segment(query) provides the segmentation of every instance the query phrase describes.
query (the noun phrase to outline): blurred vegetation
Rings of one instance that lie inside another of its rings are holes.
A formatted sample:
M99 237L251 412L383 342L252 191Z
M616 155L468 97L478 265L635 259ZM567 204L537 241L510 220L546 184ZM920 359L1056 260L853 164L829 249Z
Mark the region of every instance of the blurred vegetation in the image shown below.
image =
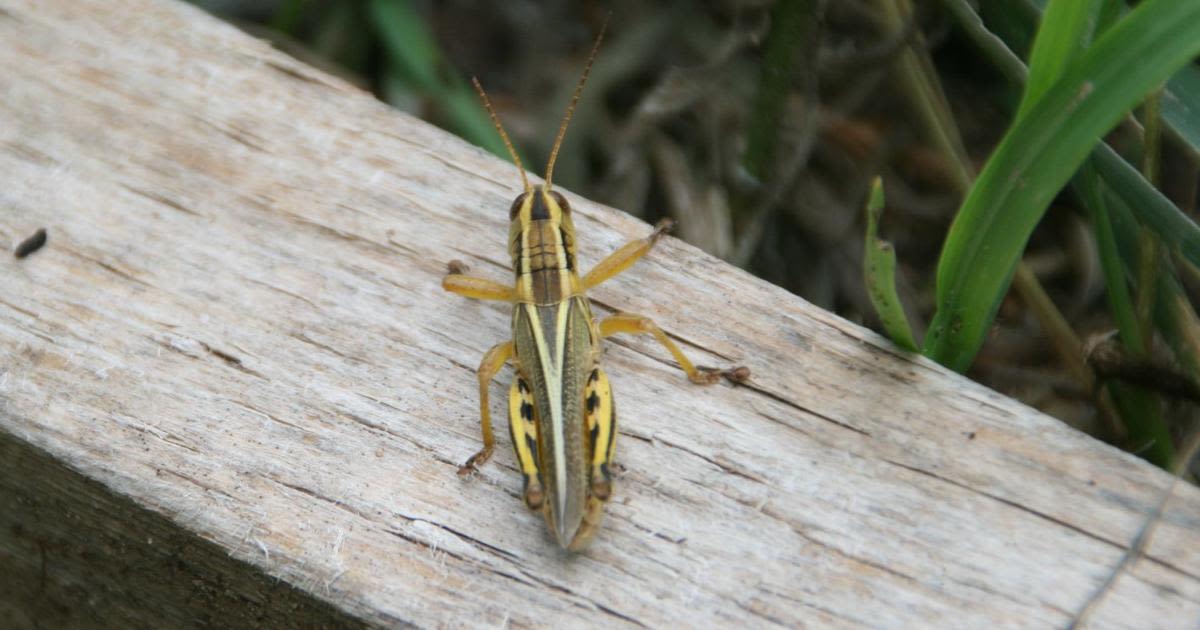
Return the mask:
M1200 2L1144 0L1134 8L1118 0L724 0L705 2L418 2L403 0L195 0L198 4L311 63L355 82L396 106L508 159L467 79L478 75L531 169L539 172L594 36L611 12L610 30L556 166L556 183L649 220L673 216L679 237L843 316L883 331L908 347L1167 468L1177 457L1176 445L1195 430L1194 407L1200 395L1200 327L1191 296L1200 285L1200 230L1195 223L1200 143ZM865 203L877 175L883 183Z

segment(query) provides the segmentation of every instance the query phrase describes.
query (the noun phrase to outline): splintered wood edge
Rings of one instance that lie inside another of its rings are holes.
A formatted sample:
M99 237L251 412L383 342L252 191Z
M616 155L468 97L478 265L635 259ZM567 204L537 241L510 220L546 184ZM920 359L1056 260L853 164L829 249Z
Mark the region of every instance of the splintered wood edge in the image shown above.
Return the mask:
M0 239L12 247L42 226L52 235L45 247L22 260L6 258L0 306L0 430L274 577L372 623L562 625L583 620L621 625L798 624L875 625L1065 625L1103 583L1170 483L1168 475L946 370L669 237L642 263L592 294L600 314L620 310L653 316L699 365L748 365L754 374L745 386L692 387L652 341L618 338L605 356L621 416L616 493L593 548L572 558L553 546L538 515L525 511L497 403L498 455L477 476L461 481L454 470L478 445L475 368L483 351L509 334L506 307L458 299L438 287L449 259L464 259L481 277L506 278L506 207L521 185L511 165L381 104L336 78L304 66L185 4L146 0L0 0L0 66L8 69L0 113L0 166L7 175ZM1142 559L1117 580L1090 619L1105 626L1171 626L1200 617L1200 492L1179 487ZM585 265L650 229L636 219L571 195Z

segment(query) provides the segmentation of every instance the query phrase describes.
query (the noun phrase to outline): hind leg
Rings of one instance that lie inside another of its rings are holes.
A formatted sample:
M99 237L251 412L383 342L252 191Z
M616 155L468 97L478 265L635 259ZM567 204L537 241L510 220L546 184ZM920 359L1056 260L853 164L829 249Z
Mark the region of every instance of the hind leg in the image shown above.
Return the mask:
M516 457L524 479L524 501L530 509L541 509L544 499L544 492L540 478L537 456L537 432L533 394L524 380L519 375L514 378L509 395L509 419L510 433Z

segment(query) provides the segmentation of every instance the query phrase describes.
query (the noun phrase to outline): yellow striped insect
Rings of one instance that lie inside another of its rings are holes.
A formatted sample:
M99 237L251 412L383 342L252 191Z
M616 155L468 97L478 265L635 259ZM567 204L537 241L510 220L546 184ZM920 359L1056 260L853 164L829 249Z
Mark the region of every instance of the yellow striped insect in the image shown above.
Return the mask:
M658 326L645 317L619 313L598 322L593 316L585 292L628 268L652 248L670 225L661 222L650 235L622 246L580 279L577 270L575 233L567 200L551 186L554 163L604 33L602 28L565 114L550 155L543 185L531 186L517 154L477 79L474 85L519 170L524 190L510 206L509 250L515 273L515 287L465 275L462 263L452 262L442 288L472 298L512 302L512 340L496 345L486 353L478 370L483 447L460 468L459 474L468 474L490 457L494 447L488 396L489 382L510 359L518 370L509 392L508 415L513 446L524 480L524 500L529 508L541 511L560 546L575 551L587 546L598 527L604 504L612 494L612 464L617 427L615 409L607 376L599 364L601 339L617 333L651 333L673 356L693 383L712 384L723 375L738 382L749 376L747 368L719 371L696 368Z

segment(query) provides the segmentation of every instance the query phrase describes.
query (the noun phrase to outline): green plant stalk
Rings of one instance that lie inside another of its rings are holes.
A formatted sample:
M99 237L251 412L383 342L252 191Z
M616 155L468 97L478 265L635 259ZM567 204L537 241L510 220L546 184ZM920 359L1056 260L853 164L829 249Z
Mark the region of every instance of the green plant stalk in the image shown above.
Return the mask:
M1015 85L1025 84L1025 91L1018 117L1049 87L1066 66L1066 61L1077 57L1086 47L1094 30L1096 34L1101 34L1110 27L1120 13L1120 3L1109 0L1073 3L1057 2L1046 11L1041 33L1055 32L1056 36L1037 37L1030 58L1045 70L1034 75L1035 83L1027 83L1028 70L1002 41L985 28L977 15L964 0L946 0L952 11L971 37ZM1102 268L1105 274L1111 311L1118 322L1126 347L1140 354L1144 347L1125 280L1120 258L1101 194L1100 181L1092 165L1086 162L1076 179L1075 187L1092 215L1092 222L1096 230ZM1017 279L1023 275L1018 267Z
M975 177L969 156L957 132L947 99L939 84L934 78L936 74L927 55L919 54L911 44L901 49L897 62L899 86L908 92L908 99L916 106L915 111L925 135L946 158L951 167L951 174L958 189L964 193L971 187ZM873 0L877 10L882 17L889 36L898 36L906 27L906 21L912 18L913 10L910 0Z
M1164 469L1170 469L1175 464L1175 452L1170 434L1166 423L1162 417L1162 407L1160 399L1144 389L1119 382L1109 382L1108 386L1113 395L1113 399L1123 418L1136 418L1142 415L1142 421L1134 423L1127 423L1129 447L1136 454Z
M1200 321L1181 283L1174 274L1158 274L1157 304L1154 310L1159 329L1171 350L1192 379L1200 383ZM1135 260L1139 258L1138 241L1133 235L1138 228L1132 207L1115 192L1109 191L1105 197L1122 259ZM1187 270L1190 263L1182 257L1176 261Z
M1074 183L1075 188L1082 198L1084 207L1088 210L1095 237L1102 270L1106 280L1106 293L1110 310L1117 325L1123 348L1133 356L1145 356L1147 348L1143 334L1128 287L1121 256L1103 192L1101 181L1091 159L1082 168Z
M865 209L867 221L864 248L864 278L868 294L885 331L893 342L910 351L917 351L918 347L895 287L896 254L890 243L878 238L878 223L885 204L883 186L880 178L876 177L872 183Z
M1176 278L1170 273L1163 273L1156 280L1156 319L1168 342L1194 382L1200 372L1200 323ZM1125 405L1137 405L1142 402L1147 404L1142 413L1126 416L1131 444L1135 449L1140 445L1151 445L1143 454L1149 461L1168 469L1173 465L1175 454L1171 436L1166 423L1162 417L1162 408L1156 401L1152 404L1134 394L1134 398L1125 400ZM1101 206L1108 210L1115 246L1124 260L1138 260L1141 255L1141 246L1137 224L1131 210L1120 197L1110 192ZM1126 332L1140 333L1140 325L1131 316L1127 306L1124 316L1118 320L1124 340ZM1112 388L1115 397L1125 394L1125 390L1138 388Z
M1155 280L1159 272L1159 264L1160 252L1157 240L1150 229L1143 227L1138 228L1140 257L1137 261L1137 295L1135 304L1137 324L1143 337L1147 343L1146 354L1149 354L1150 344L1154 337L1153 308L1156 301L1157 282Z
M987 164L952 225L938 267L937 311L926 339L925 354L958 371L967 369L978 352L1029 237L1055 194L1063 187L1104 132L1111 128L1134 103L1200 52L1200 3L1179 3L1174 0L1146 0L1104 35L1053 84L1024 117L1014 123Z
M1014 54L1005 42L987 28L980 17L966 0L942 0L943 5L967 35L1012 85L1021 86L1027 81L1028 71L1022 60Z
M816 0L780 0L772 10L770 28L765 43L758 88L751 113L747 134L747 145L742 164L747 173L760 183L770 176L769 170L775 159L781 121L788 97L792 90L793 80L806 39L813 37L812 15L816 9Z
M1130 202L1139 206L1145 205L1154 216L1158 217L1159 235L1164 238L1169 234L1174 234L1170 241L1180 240L1178 235L1192 233L1192 241L1200 246L1200 231L1168 201L1143 181L1139 181L1134 172L1127 168L1119 169L1119 158L1106 144L1100 144L1093 159L1103 159L1109 176L1121 169L1118 188L1133 187L1139 194L1139 199ZM1023 85L1027 78L1028 71L1024 64L1004 41L986 28L967 0L942 0L944 4L966 34L1014 86ZM1104 4L1097 30L1101 34L1110 26L1115 16L1119 16L1122 2L1110 0ZM1083 168L1099 168L1098 164L1092 163ZM1196 252L1192 259L1200 261L1200 252Z
M1119 248L1108 210L1101 179L1089 158L1072 184L1090 216L1106 285L1106 295L1110 310L1116 323L1122 345L1130 356L1139 357L1146 356L1146 345L1129 290ZM1131 387L1113 387L1106 382L1110 396L1098 395L1097 402L1103 414L1114 421L1112 428L1114 439L1127 442L1132 434L1139 437L1167 435L1158 398L1143 395ZM1164 467L1170 461L1159 459L1156 464ZM1167 451L1153 451L1150 455L1158 457Z
M1146 99L1143 109L1143 149L1141 167L1143 177L1153 186L1158 187L1160 183L1162 131L1161 116L1161 98L1164 91L1160 88L1154 92Z
M1141 245L1141 255L1138 262L1138 283L1137 310L1138 322L1145 339L1153 339L1152 309L1155 302L1157 284L1155 280L1158 273L1160 252L1157 241L1149 229L1142 227L1140 231ZM1160 106L1162 90L1158 89L1146 99L1143 109L1143 148L1141 164L1142 175L1151 186L1157 188L1159 184L1161 153L1161 129Z

